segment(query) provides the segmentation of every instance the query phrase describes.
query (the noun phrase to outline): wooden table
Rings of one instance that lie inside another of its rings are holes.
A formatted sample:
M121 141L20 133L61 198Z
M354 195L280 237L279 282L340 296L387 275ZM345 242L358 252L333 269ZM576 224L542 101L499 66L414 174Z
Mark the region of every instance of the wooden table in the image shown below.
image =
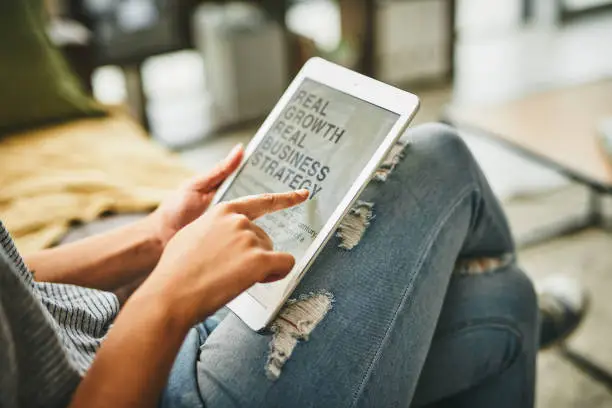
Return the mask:
M590 192L590 208L585 220L555 229L532 239L527 245L558 235L572 233L590 226L602 226L601 200L602 194L612 194L612 162L600 145L597 128L606 117L612 117L612 79L534 94L521 99L494 105L478 106L450 106L445 113L445 120L455 126L489 138L519 154L554 170L588 187Z

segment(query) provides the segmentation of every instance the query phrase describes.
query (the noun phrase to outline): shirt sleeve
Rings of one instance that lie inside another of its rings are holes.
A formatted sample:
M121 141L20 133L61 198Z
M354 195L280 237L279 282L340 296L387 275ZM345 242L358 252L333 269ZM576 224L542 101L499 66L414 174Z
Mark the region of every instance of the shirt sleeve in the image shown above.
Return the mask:
M3 294L0 286L0 366L2 369L0 372L0 407L13 408L18 407L16 392L17 388L16 377L17 379L17 365L15 359L14 346L14 342L10 328L9 322L3 306ZM5 266L0 259L0 274L5 273L2 270Z
M0 408L41 407L66 407L80 380L79 374L69 361L57 334L51 325L37 297L20 277L16 268L4 248L0 247L0 368Z

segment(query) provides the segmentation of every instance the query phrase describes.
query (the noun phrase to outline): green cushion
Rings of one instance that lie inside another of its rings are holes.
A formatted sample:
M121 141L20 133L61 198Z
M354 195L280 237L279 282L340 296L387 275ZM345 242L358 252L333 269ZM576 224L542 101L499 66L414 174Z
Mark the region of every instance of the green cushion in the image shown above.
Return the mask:
M45 8L42 0L0 0L0 134L48 123L81 117L103 115L104 111L90 97L85 94L78 80L70 70L60 51L52 45L46 33Z

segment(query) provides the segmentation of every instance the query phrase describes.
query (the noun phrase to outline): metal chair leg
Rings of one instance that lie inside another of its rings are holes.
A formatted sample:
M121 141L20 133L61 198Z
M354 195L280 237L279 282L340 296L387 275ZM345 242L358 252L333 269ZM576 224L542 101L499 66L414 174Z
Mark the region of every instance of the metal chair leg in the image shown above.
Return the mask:
M561 356L586 375L606 387L610 391L612 392L612 374L604 368L586 357L572 350L565 345L562 345L559 350Z

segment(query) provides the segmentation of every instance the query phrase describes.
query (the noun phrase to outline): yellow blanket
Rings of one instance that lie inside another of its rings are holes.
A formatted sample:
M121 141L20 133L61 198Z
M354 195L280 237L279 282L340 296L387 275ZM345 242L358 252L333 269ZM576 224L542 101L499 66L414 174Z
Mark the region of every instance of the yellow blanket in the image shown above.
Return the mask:
M72 222L78 221L87 222L108 211L119 212L148 211L158 205L165 195L192 174L177 158L149 140L143 130L126 115L115 113L109 117L100 119L87 119L13 135L0 139L0 218L13 236L20 251L26 253L52 245L67 232Z

